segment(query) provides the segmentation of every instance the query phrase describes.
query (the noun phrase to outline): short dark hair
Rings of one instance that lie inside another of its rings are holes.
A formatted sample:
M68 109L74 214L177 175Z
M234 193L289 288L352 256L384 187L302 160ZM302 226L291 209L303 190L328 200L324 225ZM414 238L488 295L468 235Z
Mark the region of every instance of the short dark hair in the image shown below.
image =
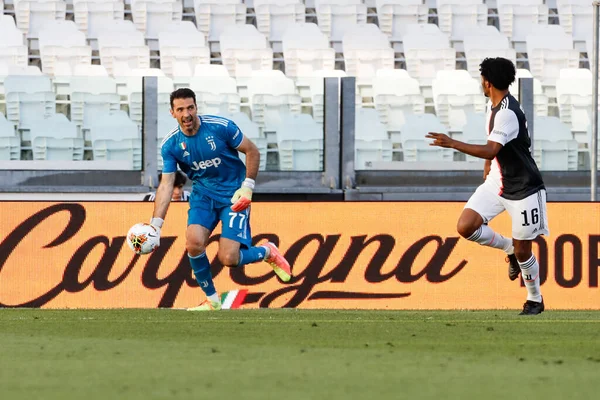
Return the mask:
M181 88L172 92L170 96L170 102L171 110L173 107L173 101L176 99L180 99L191 98L194 100L194 104L196 104L196 96L193 90L192 90L188 88Z
M509 59L498 57L496 58L485 58L480 65L480 72L484 79L491 83L497 90L507 90L511 84L515 81L516 70L514 65Z
M178 170L175 172L175 176L174 187L180 187L185 185L187 181L187 177L180 171ZM158 177L160 182L162 178L162 173L159 173Z

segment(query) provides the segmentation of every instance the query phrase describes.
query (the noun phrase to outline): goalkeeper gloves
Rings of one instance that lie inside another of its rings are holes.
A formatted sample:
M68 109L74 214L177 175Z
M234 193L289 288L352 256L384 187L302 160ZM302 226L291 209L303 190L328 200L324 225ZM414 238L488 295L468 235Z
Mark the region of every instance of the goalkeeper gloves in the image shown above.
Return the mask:
M160 244L160 237L161 229L163 225L164 221L162 218L153 217L150 222L150 225L156 230L157 234L157 248Z
M253 190L255 186L255 181L250 178L246 178L242 184L242 186L236 191L231 199L232 206L231 207L232 211L237 212L242 211L249 207L252 199Z

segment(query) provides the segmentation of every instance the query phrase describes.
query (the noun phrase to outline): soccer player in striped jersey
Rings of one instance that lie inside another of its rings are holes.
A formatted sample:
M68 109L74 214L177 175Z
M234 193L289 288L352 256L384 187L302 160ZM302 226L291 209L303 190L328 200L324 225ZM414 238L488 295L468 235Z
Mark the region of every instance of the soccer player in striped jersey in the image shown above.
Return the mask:
M175 172L174 186L171 201L182 201L186 202L189 201L190 194L188 191L184 190L184 186L187 181L186 176L179 170ZM154 201L157 192L150 192L144 197L143 201ZM162 179L162 173L160 173L158 177L159 177L159 183Z
M152 224L160 233L171 199L177 165L193 183L186 233L186 247L193 272L198 283L208 298L198 306L188 310L193 311L221 310L221 303L213 282L209 262L205 250L209 238L216 225L221 221L222 231L219 242L218 257L223 266L237 267L263 260L270 264L277 276L284 282L291 280L291 267L273 243L267 242L259 246L252 246L252 237L250 227L250 206L259 166L260 154L254 143L245 136L233 121L216 116L198 115L195 94L191 89L183 88L173 92L170 97L171 113L179 126L166 135L161 145L163 164L162 178L156 193ZM238 152L246 153L246 166L240 158Z
M465 238L485 246L496 248L506 252L509 265L509 278L514 281L520 272L528 293L521 315L535 315L544 311L544 302L541 294L538 262L532 252L532 242L538 235L549 235L546 207L546 192L543 180L530 151L531 141L527 127L527 121L519 103L508 91L510 85L515 79L516 72L514 64L509 60L502 58L486 58L480 65L482 89L485 96L489 98L487 110L487 145L474 145L458 141L440 133L430 133L425 136L434 140L430 145L455 149L466 154L485 159L484 174L484 183L478 187L465 206L457 225L458 233ZM506 238L492 230L487 224L505 209L512 218L512 238Z

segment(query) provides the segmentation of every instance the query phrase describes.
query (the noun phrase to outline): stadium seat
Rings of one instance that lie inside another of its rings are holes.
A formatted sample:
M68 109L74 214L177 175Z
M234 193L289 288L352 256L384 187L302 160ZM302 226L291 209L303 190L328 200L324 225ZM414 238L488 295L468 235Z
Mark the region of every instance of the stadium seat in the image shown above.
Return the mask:
M23 67L28 65L28 50L23 33L16 27L14 20L10 15L0 15L0 36L2 40L0 43L0 64L8 65L23 66Z
M487 141L487 117L485 111L480 113L465 113L465 123L461 130L461 139L467 143L474 144L485 144Z
M43 119L40 119L32 123L30 132L33 157L34 160L53 160L76 161L83 159L84 140L79 136L77 127L74 122L69 121L64 114L53 114Z
M55 113L56 103L55 96L50 78L45 75L10 75L5 78L4 84L6 103L7 119L14 124L21 130L29 130L33 122L46 117ZM28 135L24 133L22 139L28 141Z
M210 44L211 51L219 51L219 45L220 37L225 28L235 24L244 25L246 21L246 5L240 0L195 0L194 5L196 20L196 24L199 30L207 37Z
M548 7L544 4L544 0L496 0L500 27L500 31L504 34L513 42L513 46L517 52L521 52L526 51L525 41L527 36L533 27L540 25L548 25Z
M216 64L200 64L195 66L194 72L193 76L207 76L216 77L225 76L230 77L229 73L226 67L222 65Z
M281 171L323 171L323 152L324 134L322 126L316 123L310 115L306 114L286 114L282 119L281 123L277 129L277 137L279 157L279 167Z
M249 118L248 114L241 112L237 112L233 113L223 113L223 117L232 120L239 127L241 132L247 137L253 140L258 139L264 137L259 126Z
M362 87L366 86L371 87L373 78L377 70L382 69L394 69L394 52L386 35L382 33L376 25L372 24L361 24L348 29L344 35L342 44L345 64L345 70L348 75L357 77L357 84L362 95L371 97L373 93L363 93Z
M573 49L573 44L571 36L566 34L561 26L557 25L535 26L528 35L526 40L527 46L527 50L531 73L540 80L543 86L549 86L554 87L559 74L559 70L563 68L578 68L579 64L579 52Z
M166 112L158 112L158 125L157 138L159 147L162 140L166 136L174 129L178 128L178 124L176 120L172 117L168 111ZM160 148L158 148L159 156L160 154Z
M585 51L585 42L593 36L593 9L589 0L556 0L556 4L560 22L560 26L564 29L567 34L572 36L575 48L581 51Z
M140 170L142 165L141 137L138 125L129 119L128 115L123 111L116 111L116 112L104 115L95 120L91 127L90 132L92 142L93 154L94 160L118 160L129 161L132 170Z
M588 128L592 121L592 86L593 78L590 69L561 69L556 84L556 96L559 109L560 121L570 126L571 130L576 140L581 143L586 143L586 139Z
M4 81L6 77L12 75L16 76L29 75L39 76L43 75L39 67L31 65L32 66L19 66L8 64L4 64L0 63L0 104L5 106L6 102L5 95Z
M52 80L57 98L57 104L65 104L65 98L71 95L70 83L73 76L84 77L108 77L108 74L104 66L100 65L84 64L75 64L72 68L70 64L63 63L57 63L54 68L54 76Z
M158 32L161 68L166 75L173 77L189 77L193 75L195 65L200 64L210 64L210 51L206 44L206 39L202 33L198 31L191 21L180 21L170 23Z
M473 78L480 79L480 74L479 67L481 62L488 57L502 57L510 60L516 64L516 52L510 45L508 38L497 30L494 26L489 25L487 26L468 27L470 28L464 32L463 43L463 48L467 63L467 69Z
M283 35L282 40L282 44L286 76L295 79L300 79L310 77L315 70L334 69L335 63L335 51L330 47L328 38L321 32L316 24L310 23L303 23L299 24L290 25Z
M333 42L333 47L337 52L341 52L341 44L345 31L357 24L366 24L367 10L366 5L362 3L362 0L315 0L316 9L318 24L322 32L328 36L331 42Z
M81 64L75 66L72 72L72 76L91 76L89 77L98 76L108 76L108 73L103 65L85 64Z
M50 21L43 26L39 31L39 44L40 56L42 64L42 71L46 74L53 76L57 65L60 64L67 66L72 70L77 64L91 65L92 51L91 47L87 45L85 34L77 29L76 24L72 21Z
M367 169L370 163L375 162L392 160L392 143L388 136L385 126L380 122L377 110L366 108L356 108L355 133L355 168L358 170Z
M433 80L432 87L433 98L437 116L442 123L447 126L449 131L460 131L465 122L461 117L465 113L456 112L462 110L465 112L472 112L476 113L485 112L486 99L482 94L480 81L473 78L467 71L463 70L446 71L442 70L437 72L436 79Z
M405 27L410 24L426 24L428 17L428 6L424 4L422 0L376 0L376 6L379 26L382 32L388 36L395 50L401 50L399 45L406 31Z
M125 75L131 68L149 68L150 64L150 52L148 46L146 46L144 37L142 33L136 30L132 22L128 21L115 21L114 23L99 32L98 39L98 44L101 63L106 69L109 74L115 77Z
M573 138L568 126L564 124L556 117L536 117L534 120L534 151L533 155L539 169L545 171L560 171L577 170L578 158L578 144Z
M190 76L173 76L174 89L185 88L190 87L190 83L191 76L196 76L200 75L217 76L221 76L221 73L217 74L214 72L208 73L198 72L201 71L217 68L223 71L223 76L229 76L227 69L223 65L217 64L196 64L194 66L192 75Z
M124 19L124 4L122 0L73 0L73 5L74 19L78 29L86 34L87 39L96 41L100 30L105 26L109 26L115 21Z
M16 132L15 125L7 120L6 119L3 113L0 112L0 160L4 161L11 160L20 160L21 145L21 141Z
M116 81L112 78L107 76L72 76L70 82L71 120L81 131L85 140L90 142L89 132L91 125L99 116L101 117L105 114L119 110L120 106L120 97L117 93Z
M182 4L181 0L130 0L132 18L137 30L145 33L145 38L154 41L158 40L158 33L172 22L182 20Z
M248 82L248 97L252 113L252 120L258 124L266 132L275 132L280 123L282 116L286 113L300 113L301 107L301 97L297 94L294 81L286 77L281 71L275 70L267 71L254 71Z
M488 12L487 7L482 0L437 0L437 4L438 24L441 31L450 37L451 41L455 41L462 42L465 34L471 26L480 26L482 27L487 25Z
M378 70L373 81L373 90L375 107L379 114L380 121L385 125L393 144L397 144L401 143L400 137L401 127L404 123L406 114L415 113L424 113L425 102L417 80L410 77L406 71L407 70L396 69L392 70Z
M226 70L224 70L226 75L216 75L222 72L218 69L213 69L214 74L208 69L200 75L197 73L194 77L190 78L190 83L189 87L196 93L198 109L199 114L220 115L224 113L236 113L240 111L241 98L237 91L237 87L236 80L228 75ZM209 67L217 67L212 65Z
M164 77L166 76L162 70L158 68L132 68L130 69L123 70L121 74L113 76L117 84L117 91L123 99L129 96L128 84L129 86L132 77L136 77L141 82L144 77ZM128 102L128 99L125 101Z
M288 27L296 23L305 23L305 6L301 0L256 0L254 3L254 9L256 17L256 23L258 30L266 36L271 43L275 52L282 52L282 47L281 43L285 32Z
M548 96L544 92L541 83L539 79L533 77L533 76L529 70L517 68L516 73L516 78L514 82L509 86L509 91L515 98L519 100L519 78L533 78L534 97L534 111L536 116L548 116Z
M37 39L39 34L39 30L43 27L46 22L57 20L65 20L66 12L66 2L62 0L13 0L14 9L16 22L16 26L22 31L26 33L29 39Z
M410 114L406 115L406 119L401 132L404 161L411 162L421 161L444 162L453 161L453 153L452 149L429 146L430 140L424 137L429 132L443 133L448 134L446 126L441 123L435 115L426 113L424 114Z
M130 76L127 80L127 87L126 87L129 109L129 117L132 121L141 126L143 118L143 80L142 76ZM158 84L157 93L158 113L167 113L170 108L170 95L174 88L173 82L171 78L164 76L160 76L157 78Z
M224 29L220 37L220 45L223 65L226 66L231 76L240 77L247 77L251 75L252 71L259 70L272 70L273 66L273 50L269 47L265 36L261 33L252 25L234 25Z
M250 139L257 147L260 153L260 157L259 170L263 171L266 169L267 151L267 141L265 137L262 133L260 127L249 118L248 115L242 112L237 112L229 114L229 113L218 114L235 122L243 134ZM243 162L245 163L245 154L240 152L238 153Z
M487 117L485 112L480 113L464 112L464 118L465 124L462 126L460 135L452 135L452 137L470 144L475 144L482 145L487 143ZM481 163L481 158L465 155L467 162Z
M454 70L456 62L456 52L450 45L447 35L443 34L436 25L432 24L407 25L407 32L403 39L403 44L406 62L407 70L410 76L418 80L421 86L430 86L438 70Z

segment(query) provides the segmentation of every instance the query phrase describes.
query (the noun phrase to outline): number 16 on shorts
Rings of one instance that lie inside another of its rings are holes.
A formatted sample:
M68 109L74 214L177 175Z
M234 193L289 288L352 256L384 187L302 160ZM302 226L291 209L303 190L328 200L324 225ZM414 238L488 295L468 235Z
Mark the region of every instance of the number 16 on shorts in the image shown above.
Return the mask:
M546 207L546 194L545 190L541 190L521 200L510 200L506 201L507 205L507 209L512 218L512 222L513 238L519 240L532 240L541 235L549 235Z

